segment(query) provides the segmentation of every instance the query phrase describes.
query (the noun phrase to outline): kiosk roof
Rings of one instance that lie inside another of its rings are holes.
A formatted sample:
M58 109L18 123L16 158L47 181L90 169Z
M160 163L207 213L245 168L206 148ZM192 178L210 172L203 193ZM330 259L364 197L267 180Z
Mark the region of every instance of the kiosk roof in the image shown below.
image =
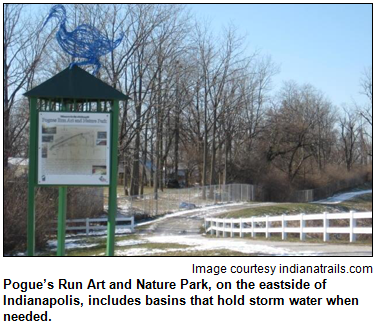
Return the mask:
M67 68L46 81L25 93L24 95L28 97L33 97L49 99L59 99L88 100L128 100L129 97L77 66L75 66L71 69Z

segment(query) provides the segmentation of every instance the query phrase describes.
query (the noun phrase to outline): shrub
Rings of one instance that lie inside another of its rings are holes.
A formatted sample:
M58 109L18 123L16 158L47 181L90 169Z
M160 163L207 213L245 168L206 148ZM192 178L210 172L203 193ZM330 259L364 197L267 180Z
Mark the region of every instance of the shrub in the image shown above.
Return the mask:
M28 182L27 175L17 175L14 169L7 169L4 174L4 218L3 222L4 236L4 253L9 253L17 251L25 251L27 238L27 200ZM57 219L58 195L58 188L48 187L35 188L35 241L37 250L45 248L48 239L57 234L54 229L57 225L52 223ZM93 188L73 188L68 188L67 218L77 218L96 217L103 214L103 189Z
M26 251L27 215L27 175L17 176L14 170L10 169L4 173L4 221L3 225L4 231L4 253L8 253L14 251ZM36 248L41 248L45 246L47 240L50 236L51 232L51 220L57 213L57 194L56 189L50 188L38 188L36 191L35 205L36 213L36 219L35 223L36 229L36 235L35 240L36 244Z

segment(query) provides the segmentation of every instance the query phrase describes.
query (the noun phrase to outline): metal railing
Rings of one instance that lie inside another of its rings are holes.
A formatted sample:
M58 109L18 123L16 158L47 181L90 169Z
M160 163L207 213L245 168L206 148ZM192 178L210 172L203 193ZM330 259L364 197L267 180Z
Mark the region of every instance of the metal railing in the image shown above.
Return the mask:
M246 184L229 184L227 185L221 185L203 186L180 189L166 189L162 192L160 191L156 194L150 194L126 197L124 196L118 196L118 208L123 215L130 216L155 216L173 212L222 203L255 201L255 186Z

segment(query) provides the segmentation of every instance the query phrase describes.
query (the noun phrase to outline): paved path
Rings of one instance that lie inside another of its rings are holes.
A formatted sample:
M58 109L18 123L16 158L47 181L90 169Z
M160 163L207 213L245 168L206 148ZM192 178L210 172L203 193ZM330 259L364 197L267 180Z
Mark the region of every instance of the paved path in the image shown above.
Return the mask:
M338 204L344 201L348 200L352 198L360 195L372 193L372 189L370 190L366 190L350 192L339 194L337 194L332 197L325 199L317 201L312 202L312 203L329 204Z
M231 203L233 204L218 205L210 206L191 210L181 211L171 214L166 215L154 221L139 224L138 226L148 226L142 230L144 233L158 235L198 235L203 232L203 223L205 217L213 217L228 212L248 208L273 205L273 203L252 204L246 203Z

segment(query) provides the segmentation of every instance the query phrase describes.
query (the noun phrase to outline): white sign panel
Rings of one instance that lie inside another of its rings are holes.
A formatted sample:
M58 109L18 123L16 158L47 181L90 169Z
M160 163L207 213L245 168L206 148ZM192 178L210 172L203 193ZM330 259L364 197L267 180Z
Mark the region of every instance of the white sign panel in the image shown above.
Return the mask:
M39 112L39 119L38 148L38 184L53 185L109 185L110 175L110 114L98 113L56 112Z

